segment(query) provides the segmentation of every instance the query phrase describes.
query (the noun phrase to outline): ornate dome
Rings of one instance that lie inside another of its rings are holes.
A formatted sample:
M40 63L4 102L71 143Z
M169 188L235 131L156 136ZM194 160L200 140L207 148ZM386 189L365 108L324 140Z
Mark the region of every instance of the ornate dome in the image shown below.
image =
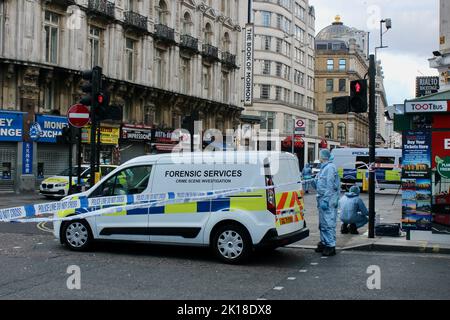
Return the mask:
M330 26L326 27L317 34L316 40L321 41L325 41L336 40L345 41L348 45L348 43L351 38L355 38L355 29L345 26L341 21L340 16L336 16L335 21Z

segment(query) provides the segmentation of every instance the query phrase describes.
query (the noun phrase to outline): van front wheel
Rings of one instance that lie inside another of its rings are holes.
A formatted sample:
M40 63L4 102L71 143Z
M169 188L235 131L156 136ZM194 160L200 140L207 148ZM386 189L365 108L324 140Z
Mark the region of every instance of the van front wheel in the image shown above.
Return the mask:
M92 242L92 233L87 222L84 220L75 220L67 222L63 225L61 234L63 242L67 245L70 250L77 251L86 251L90 246Z
M213 238L212 246L216 255L224 262L232 264L237 264L246 260L249 256L252 250L252 242L247 230L239 225L224 225L217 230Z

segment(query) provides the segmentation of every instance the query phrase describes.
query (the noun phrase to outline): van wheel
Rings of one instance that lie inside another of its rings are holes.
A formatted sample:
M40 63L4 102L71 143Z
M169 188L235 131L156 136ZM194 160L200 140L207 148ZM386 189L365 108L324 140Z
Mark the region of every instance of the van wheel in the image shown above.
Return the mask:
M253 247L250 236L245 228L239 225L229 224L221 227L217 230L213 238L212 247L215 253L223 262L233 264L243 263L249 257Z
M77 251L86 251L91 245L93 241L93 237L88 223L84 220L74 220L63 224L61 231L61 236L63 241L67 246L70 250Z

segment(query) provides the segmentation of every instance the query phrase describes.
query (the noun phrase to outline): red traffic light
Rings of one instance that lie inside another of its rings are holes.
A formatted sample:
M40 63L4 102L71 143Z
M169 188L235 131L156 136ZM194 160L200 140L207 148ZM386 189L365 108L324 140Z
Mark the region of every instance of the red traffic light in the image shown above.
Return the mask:
M361 86L359 82L358 81L355 85L355 91L356 93L360 93L361 91Z
M99 104L103 104L104 100L104 96L101 94L99 94L97 98L97 100Z

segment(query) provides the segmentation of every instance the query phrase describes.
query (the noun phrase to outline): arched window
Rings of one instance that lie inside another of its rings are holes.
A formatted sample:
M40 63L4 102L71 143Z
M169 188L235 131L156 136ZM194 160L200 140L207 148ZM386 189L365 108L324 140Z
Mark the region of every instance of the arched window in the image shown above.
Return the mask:
M184 14L183 21L183 34L187 35L191 35L192 23L191 15L187 12Z
M347 133L346 128L346 124L342 122L338 124L338 135L337 137L338 139L341 143L346 141L346 135Z
M230 52L231 48L231 43L230 36L228 32L225 32L222 42L222 51L225 52Z
M205 43L211 45L212 43L212 28L210 23L208 23L205 25L204 34L204 39Z
M325 138L328 139L334 139L334 126L332 122L327 122L325 125Z
M167 25L168 19L167 17L168 13L168 8L166 3L164 0L160 0L158 4L158 9L157 7L158 15L158 23L161 24Z

